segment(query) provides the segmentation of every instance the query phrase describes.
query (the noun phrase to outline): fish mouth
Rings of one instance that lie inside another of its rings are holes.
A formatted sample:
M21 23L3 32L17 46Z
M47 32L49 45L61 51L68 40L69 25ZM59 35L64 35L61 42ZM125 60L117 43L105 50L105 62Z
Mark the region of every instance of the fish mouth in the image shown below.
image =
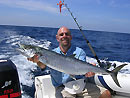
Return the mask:
M33 50L33 49L27 47L23 44L18 44L19 48L16 48L17 51L20 52L20 53L28 58L33 57L35 54Z

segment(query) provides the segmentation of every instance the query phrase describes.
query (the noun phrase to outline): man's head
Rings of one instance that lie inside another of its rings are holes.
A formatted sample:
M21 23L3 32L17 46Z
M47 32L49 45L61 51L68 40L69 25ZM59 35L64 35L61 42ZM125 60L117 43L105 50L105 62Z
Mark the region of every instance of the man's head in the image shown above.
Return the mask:
M66 27L62 26L58 31L56 37L57 41L58 41L60 46L63 47L70 47L71 46L71 42L72 38L70 30Z

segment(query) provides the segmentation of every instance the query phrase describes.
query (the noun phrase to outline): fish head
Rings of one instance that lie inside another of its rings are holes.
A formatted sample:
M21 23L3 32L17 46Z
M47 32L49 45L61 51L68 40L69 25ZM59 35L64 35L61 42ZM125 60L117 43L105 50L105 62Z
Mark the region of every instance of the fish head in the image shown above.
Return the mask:
M18 51L22 53L22 55L23 55L29 58L30 57L32 57L36 54L40 56L41 54L41 49L40 51L39 47L31 45L22 44L18 44L19 48L17 48Z

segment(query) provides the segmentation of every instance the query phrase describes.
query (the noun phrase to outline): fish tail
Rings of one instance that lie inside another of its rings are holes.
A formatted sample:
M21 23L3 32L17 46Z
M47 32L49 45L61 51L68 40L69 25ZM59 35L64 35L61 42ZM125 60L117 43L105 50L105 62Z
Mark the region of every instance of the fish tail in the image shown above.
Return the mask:
M117 78L117 75L120 70L126 65L128 64L123 64L119 66L114 69L110 72L110 74L115 83L120 87L121 87Z

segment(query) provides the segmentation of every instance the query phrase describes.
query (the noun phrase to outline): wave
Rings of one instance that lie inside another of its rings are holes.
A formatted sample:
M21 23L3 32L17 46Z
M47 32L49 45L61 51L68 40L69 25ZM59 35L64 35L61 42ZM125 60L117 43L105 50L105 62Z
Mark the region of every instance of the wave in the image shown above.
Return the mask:
M0 59L9 59L16 65L18 72L20 82L21 86L22 92L23 97L21 98L33 98L29 96L33 96L34 95L29 95L28 92L30 92L30 90L32 94L32 84L33 86L34 84L34 79L35 75L33 74L34 70L37 70L38 69L36 64L33 63L28 61L24 56L20 54L16 51L17 45L18 43L31 44L42 47L47 48L49 48L51 42L50 42L46 40L42 40L44 39L40 40L40 41L30 37L31 36L18 35L17 32L13 32L13 33L12 35L12 31L7 31L9 30L5 31L4 32L5 35L2 36L4 36L1 41L0 54ZM26 93L26 89L25 86L30 87L29 91L27 92Z
M34 93L34 80L35 76L40 75L42 75L44 72L39 69L36 64L31 62L27 60L27 58L17 52L15 49L16 48L18 43L30 44L46 48L50 48L50 46L51 42L46 39L42 39L36 40L36 39L31 37L31 34L30 36L26 35L27 36L17 33L19 32L9 30L5 30L4 32L3 30L2 36L0 42L1 47L0 48L0 59L7 58L11 59L14 64L16 65L18 72L21 85L22 92L23 96L22 98L32 98ZM114 63L116 63L117 67L118 66L124 63L129 64L123 68L120 72L121 73L125 73L130 74L130 62L111 61L109 62ZM96 59L92 58L87 56L86 58L86 62L93 63L97 63ZM109 69L111 70L114 68Z

